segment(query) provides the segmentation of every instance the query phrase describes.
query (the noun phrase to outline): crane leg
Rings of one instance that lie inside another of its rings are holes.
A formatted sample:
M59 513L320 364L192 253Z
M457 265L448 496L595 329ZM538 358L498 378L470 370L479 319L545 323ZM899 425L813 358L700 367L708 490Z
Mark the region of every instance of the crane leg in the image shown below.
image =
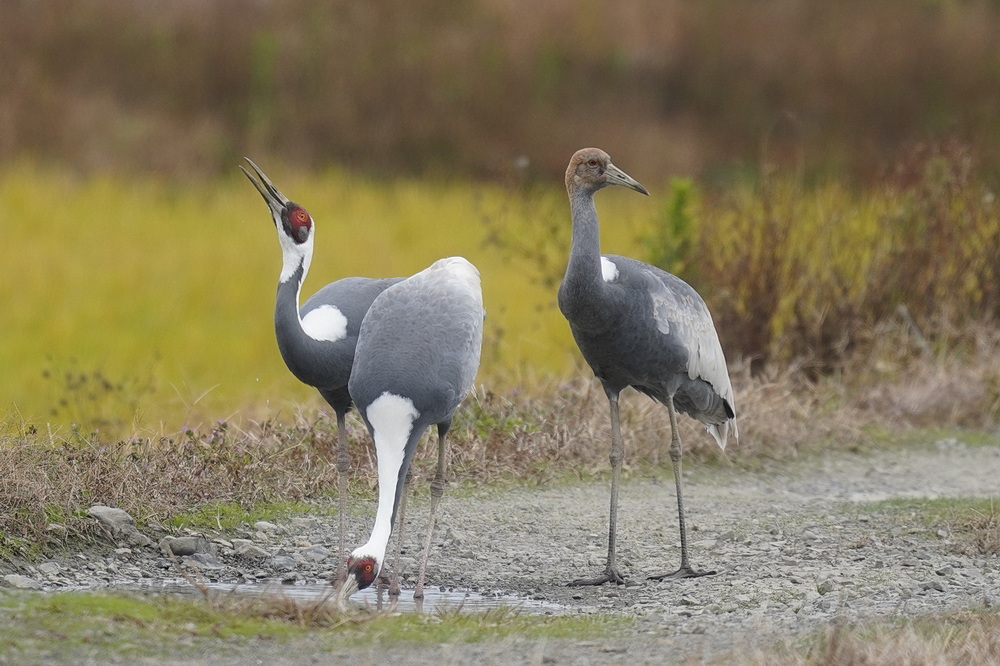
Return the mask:
M682 487L682 445L678 430L676 411L671 395L667 401L672 433L670 455L675 479L681 547L681 564L679 569L670 573L647 577L651 580L678 579L713 575L717 571L698 571L692 568L689 563L685 516Z
M400 568L401 546L403 539L407 501L412 484L412 466L407 471L404 481L404 486L402 491L398 513L397 522L396 539L392 571L389 578L388 593L391 597L397 597L401 594L400 579Z
M624 452L620 429L619 408L619 394L606 389L610 405L612 438L612 444L609 458L612 471L609 525L608 550L607 564L603 573L593 578L576 579L570 582L569 586L579 586L600 585L607 582L613 582L620 585L625 583L625 579L618 569L616 563L616 528L618 507L620 476Z
M424 551L413 599L422 600L424 596L423 590L427 564L431 547L437 508L443 495L445 484L445 468L446 464L445 433L439 429L438 438L438 454L436 474L431 484L431 501L429 521L426 535Z
M348 487L348 477L350 470L350 460L346 424L345 413L338 410L336 415L338 434L337 466L338 474L339 514L339 532L338 551L337 580L341 580L346 574L346 560L345 543Z

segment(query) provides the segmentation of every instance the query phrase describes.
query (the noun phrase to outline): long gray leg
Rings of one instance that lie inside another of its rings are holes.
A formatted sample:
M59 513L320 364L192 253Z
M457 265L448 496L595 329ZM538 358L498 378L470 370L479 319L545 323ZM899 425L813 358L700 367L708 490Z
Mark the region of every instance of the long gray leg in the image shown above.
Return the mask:
M696 571L691 567L689 562L682 488L682 446L677 425L676 411L672 395L667 402L670 419L672 434L670 453L675 480L678 509L678 516L681 546L681 564L679 569L673 572L656 576L649 576L650 580L676 579L714 575L716 571Z
M438 456L436 473L431 485L431 501L429 521L426 535L424 551L414 594L414 599L421 599L425 596L423 590L425 579L426 567L431 547L434 528L436 511L444 492L446 459L445 438L447 428L438 427Z
M404 485L400 500L397 519L396 540L392 570L389 580L388 594L393 597L397 597L401 594L400 581L400 568L401 546L403 539L407 501L412 484L412 465L407 471L404 481Z
M616 527L618 507L620 474L623 460L623 446L620 429L619 410L619 394L605 388L610 405L612 437L612 444L609 458L612 470L608 547L608 555L605 571L595 578L577 579L569 583L570 586L600 585L606 582L613 582L617 584L624 584L625 580L616 565Z
M346 575L346 559L345 544L348 484L350 468L350 458L348 448L348 441L345 415L345 411L337 410L336 414L338 434L337 467L338 475L339 509L339 532L338 551L337 580L343 579Z

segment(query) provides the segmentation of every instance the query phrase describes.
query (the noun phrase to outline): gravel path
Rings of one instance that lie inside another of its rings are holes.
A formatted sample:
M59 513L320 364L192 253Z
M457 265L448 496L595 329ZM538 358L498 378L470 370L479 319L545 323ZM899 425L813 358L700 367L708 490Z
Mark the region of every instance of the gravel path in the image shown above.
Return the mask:
M529 488L461 497L445 494L428 573L431 585L490 594L503 593L557 604L569 613L615 613L637 618L635 633L612 639L539 643L512 641L488 644L439 646L398 652L406 663L463 663L499 661L505 663L656 663L710 659L735 648L748 649L819 628L841 619L894 618L1000 604L1000 558L962 555L947 527L930 527L901 507L870 503L895 498L984 497L1000 495L1000 446L969 446L950 439L933 444L866 455L841 453L800 462L771 464L757 471L686 466L686 490L693 566L718 570L715 576L663 583L647 581L644 576L676 569L679 553L672 477L629 479L621 490L618 563L630 581L622 587L568 588L566 581L601 570L606 552L608 484ZM192 545L202 553L183 558L209 579L221 582L281 580L317 584L335 566L336 518L301 517L281 524L259 524L245 533L216 535ZM71 586L130 585L176 579L176 570L151 546L131 545L22 568L16 573L49 589ZM426 501L411 501L407 538L415 555L426 516ZM357 504L350 544L364 542L375 506ZM384 662L387 654L375 648L350 655L356 662ZM312 647L272 655L275 663L297 663ZM404 584L417 568L414 557L405 555Z

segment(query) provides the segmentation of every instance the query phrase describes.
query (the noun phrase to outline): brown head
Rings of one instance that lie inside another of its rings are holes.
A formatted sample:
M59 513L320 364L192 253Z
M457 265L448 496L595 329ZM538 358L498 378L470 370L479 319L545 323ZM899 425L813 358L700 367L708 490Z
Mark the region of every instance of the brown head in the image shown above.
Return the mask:
M592 193L611 185L620 185L644 194L649 195L648 191L637 181L613 164L610 155L598 148L585 148L576 152L571 158L566 174L566 184L567 190L570 195L580 190Z

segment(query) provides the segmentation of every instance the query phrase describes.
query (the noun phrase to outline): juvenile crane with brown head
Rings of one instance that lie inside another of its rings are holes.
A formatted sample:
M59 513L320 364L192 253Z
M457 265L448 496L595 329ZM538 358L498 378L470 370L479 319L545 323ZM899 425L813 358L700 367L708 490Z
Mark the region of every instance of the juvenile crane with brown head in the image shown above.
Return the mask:
M622 584L626 580L617 567L615 546L620 472L624 456L619 419L619 393L629 385L668 407L672 433L669 451L675 478L681 546L681 562L678 571L649 578L655 579L693 577L715 573L696 571L689 563L682 485L682 446L677 427L676 412L681 411L702 423L723 450L730 432L738 438L733 392L723 351L708 308L696 291L681 279L658 268L630 258L600 253L598 217L592 196L601 188L617 185L648 195L648 190L613 164L609 155L600 149L588 148L574 153L565 175L572 219L572 244L566 272L558 293L558 302L582 354L602 384L610 404L612 476L607 564L600 576L572 581L572 585L598 585L607 582Z

